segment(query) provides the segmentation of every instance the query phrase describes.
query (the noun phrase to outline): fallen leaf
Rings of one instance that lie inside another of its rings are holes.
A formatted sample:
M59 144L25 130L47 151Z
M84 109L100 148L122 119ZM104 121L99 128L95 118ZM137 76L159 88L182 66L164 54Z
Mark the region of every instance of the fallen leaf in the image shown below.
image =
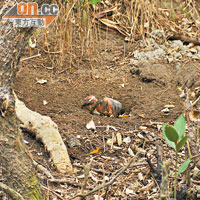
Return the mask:
M90 152L89 155L95 154L99 154L103 152L99 150L103 150L102 149L101 147L97 147L94 151Z
M131 117L130 113L129 115L120 115L117 117L122 118L126 118Z
M107 144L110 146L114 146L113 145L116 141L116 137L112 137L114 138L110 138L107 140Z
M135 156L135 155L130 147L128 148L128 152L132 157Z
M137 136L138 137L141 139L144 139L144 136L142 134L138 133Z
M122 144L122 137L120 133L119 132L116 134L117 140L117 142L119 146Z
M146 115L145 114L141 114L140 116L139 114L139 117L144 118L146 118Z

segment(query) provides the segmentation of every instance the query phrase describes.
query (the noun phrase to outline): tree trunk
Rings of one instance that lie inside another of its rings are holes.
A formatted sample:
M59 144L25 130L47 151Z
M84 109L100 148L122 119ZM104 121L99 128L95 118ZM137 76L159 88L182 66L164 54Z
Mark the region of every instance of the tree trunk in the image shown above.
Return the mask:
M4 182L4 183L17 192L25 199L41 199L39 200L45 199L39 180L36 174L36 170L33 165L32 161L27 152L24 143L22 134L19 128L18 120L16 116L15 109L15 102L12 89L13 84L16 72L16 67L19 62L22 51L24 47L31 35L34 29L32 28L13 28L12 23L3 21L2 16L14 5L12 0L7 2L9 3L0 2L0 160ZM44 0L36 1L40 5L47 1ZM27 0L22 2L28 2Z

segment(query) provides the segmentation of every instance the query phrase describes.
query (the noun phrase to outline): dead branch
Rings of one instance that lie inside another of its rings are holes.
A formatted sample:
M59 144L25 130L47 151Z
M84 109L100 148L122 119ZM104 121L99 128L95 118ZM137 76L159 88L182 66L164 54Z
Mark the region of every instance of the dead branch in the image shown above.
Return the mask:
M186 36L179 34L174 33L172 36L168 36L168 38L166 39L171 40L180 40L184 42L193 43L195 45L200 45L200 39L198 38L194 38L187 36Z
M68 183L66 184L70 185L74 187L78 187L81 188L81 185L77 183L74 183L70 180L64 178L62 179L58 179L52 178L54 179L48 179L48 182L50 182L54 183L52 182L57 183Z
M35 161L33 159L33 164L36 168L37 169L47 176L49 178L54 179L54 177L52 175L46 168L39 164Z
M59 199L64 200L66 200L56 192L42 185L43 188L51 192L59 198Z
M81 192L80 192L82 195L87 185L88 177L89 177L89 173L91 168L91 163L92 165L93 157L89 163L85 165L84 170L84 175L85 173L84 178L84 180L81 188Z
M16 101L15 105L16 109L16 112L17 116L22 123L23 123L23 127L33 134L42 141L44 145L50 153L50 155L55 165L59 172L71 174L72 172L72 167L67 150L67 149L58 131L58 128L56 124L52 121L50 117L40 115L40 114L31 110L27 108L23 102L21 102L15 95Z
M156 175L156 179L159 185L160 185L161 181L162 168L161 165L163 162L163 145L161 141L157 141L156 145L157 151L157 168Z
M162 174L162 179L161 186L160 197L162 200L170 198L169 197L169 178L168 180L169 173L169 167L171 164L171 162L169 161L167 161L163 163L162 168L163 173Z

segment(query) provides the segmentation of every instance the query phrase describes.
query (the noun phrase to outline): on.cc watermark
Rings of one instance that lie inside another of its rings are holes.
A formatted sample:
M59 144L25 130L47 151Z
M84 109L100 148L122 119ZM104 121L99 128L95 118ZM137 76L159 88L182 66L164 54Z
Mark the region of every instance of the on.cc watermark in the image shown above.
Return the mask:
M42 5L40 11L38 8L38 4L34 2L32 2L26 3L22 2L14 5L3 17L3 19L8 19L12 20L14 27L48 27L55 19L58 15L59 10L59 6L55 4L44 4Z

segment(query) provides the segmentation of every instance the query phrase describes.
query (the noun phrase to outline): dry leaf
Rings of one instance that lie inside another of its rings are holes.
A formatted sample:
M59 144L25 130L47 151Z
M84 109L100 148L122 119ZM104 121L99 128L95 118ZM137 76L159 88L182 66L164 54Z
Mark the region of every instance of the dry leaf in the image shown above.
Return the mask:
M130 35L124 30L123 29L120 25L117 24L119 23L110 20L108 19L99 19L99 21L108 27L112 29L115 29L116 30L123 35L127 37Z
M122 118L126 118L131 117L131 114L127 115L120 115L117 117Z
M128 152L132 157L135 156L135 155L130 147L128 148Z
M117 142L119 146L122 144L122 137L120 133L119 132L116 134L117 140Z
M144 139L144 136L142 134L138 133L137 136L138 137L141 139Z
M114 146L113 145L116 141L116 137L112 137L114 138L110 138L107 140L107 144L110 146Z
M144 118L146 118L146 115L145 114L141 114L140 116L139 114L139 117Z
M100 154L102 151L101 152L102 148L101 147L97 147L94 151L90 152L89 155L96 154Z
M198 110L191 109L193 110L189 111L189 117L191 121L200 121L200 111Z

